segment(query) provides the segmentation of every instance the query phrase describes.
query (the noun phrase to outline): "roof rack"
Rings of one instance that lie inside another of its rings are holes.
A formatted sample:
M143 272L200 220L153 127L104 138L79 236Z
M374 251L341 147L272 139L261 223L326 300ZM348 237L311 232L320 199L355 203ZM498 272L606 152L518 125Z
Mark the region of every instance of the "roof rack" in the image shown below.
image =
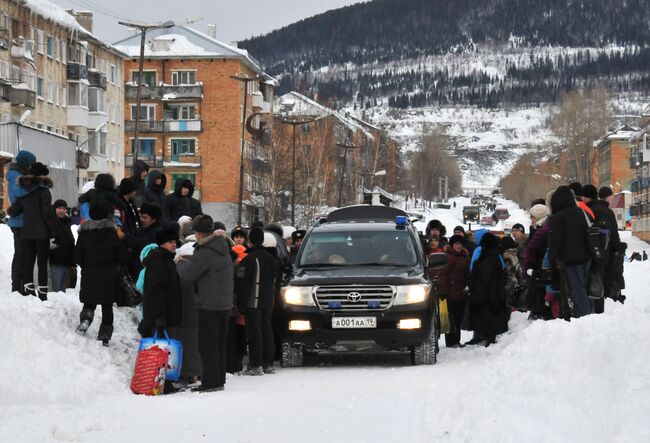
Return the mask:
M343 222L367 222L376 221L380 222L395 221L397 216L401 216L408 217L405 211L395 208L377 205L354 205L335 210L329 213L326 218L321 218L317 224Z

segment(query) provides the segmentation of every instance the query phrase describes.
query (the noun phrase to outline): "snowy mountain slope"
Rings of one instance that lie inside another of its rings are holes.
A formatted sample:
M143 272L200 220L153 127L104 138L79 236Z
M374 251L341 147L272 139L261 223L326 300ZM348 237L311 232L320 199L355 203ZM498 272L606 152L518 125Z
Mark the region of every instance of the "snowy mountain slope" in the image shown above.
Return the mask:
M4 349L0 364L0 442L129 442L140 441L175 442L213 441L236 442L415 441L548 441L633 442L650 440L650 423L646 420L650 404L650 379L646 376L650 361L650 299L644 295L650 282L650 261L627 263L628 300L624 306L607 301L606 314L573 321L529 322L524 314L515 314L510 324L511 330L490 348L441 349L437 366L411 367L406 355L353 356L312 358L307 368L279 370L276 375L259 377L229 377L225 392L209 394L182 393L153 399L132 395L128 387L138 341L132 309L116 308L116 334L108 350L95 341L96 323L85 338L74 334L80 304L74 291L54 295L45 303L6 292L12 236L5 225L0 225L0 274L5 285L0 290L0 335ZM627 238L631 252L648 247L637 239ZM445 222L450 230L458 223L457 212L450 211ZM525 216L512 210L518 220Z

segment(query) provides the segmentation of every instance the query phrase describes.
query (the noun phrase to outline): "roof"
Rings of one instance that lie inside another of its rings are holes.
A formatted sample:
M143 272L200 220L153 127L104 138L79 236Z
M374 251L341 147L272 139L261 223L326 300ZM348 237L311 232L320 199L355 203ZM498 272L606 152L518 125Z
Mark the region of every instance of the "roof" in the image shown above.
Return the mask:
M625 140L629 141L633 137L639 132L639 128L632 127L627 125L623 125L609 133L602 138L598 140L595 144L599 147L608 141L615 140Z
M331 116L352 131L361 130L370 140L374 140L374 136L362 125L351 118L338 112L326 107L307 97L295 91L290 92L277 98L275 109L279 109L278 115L282 117L299 116L312 116L319 120Z
M176 25L170 28L158 28L148 30L146 34L145 57L150 58L227 58L240 59L254 71L263 77L265 82L274 86L278 86L278 82L263 71L258 61L253 58L247 51L222 42L192 28L182 25ZM139 57L141 32L113 43L117 48L133 58ZM152 42L165 40L169 44L169 48L155 48Z

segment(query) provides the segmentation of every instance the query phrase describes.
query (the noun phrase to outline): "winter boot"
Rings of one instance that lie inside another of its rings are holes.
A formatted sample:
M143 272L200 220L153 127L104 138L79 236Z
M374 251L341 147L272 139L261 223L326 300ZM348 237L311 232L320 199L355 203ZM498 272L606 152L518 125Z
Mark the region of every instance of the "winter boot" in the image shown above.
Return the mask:
M268 365L264 366L263 370L264 374L275 374L275 372L276 372L274 367L271 363L271 365Z
M263 367L259 366L261 367L249 367L244 373L244 375L251 376L259 376L264 375L264 371Z
M36 296L36 291L34 283L26 283L24 286L23 295L26 296Z
M37 293L38 296L41 301L47 301L48 290L48 286L38 286Z
M76 333L80 335L85 335L93 320L94 315L94 311L88 310L83 308L80 314L80 324L76 330Z
M101 324L99 330L97 340L101 340L102 341L104 346L108 346L108 342L109 342L112 336L114 328L112 325L105 325Z

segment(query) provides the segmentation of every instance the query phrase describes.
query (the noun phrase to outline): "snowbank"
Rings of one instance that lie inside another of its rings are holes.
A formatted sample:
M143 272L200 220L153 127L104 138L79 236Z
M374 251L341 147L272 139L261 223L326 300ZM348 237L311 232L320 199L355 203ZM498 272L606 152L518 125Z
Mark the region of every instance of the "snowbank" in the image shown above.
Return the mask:
M352 441L365 442L496 441L505 442L538 441L633 442L650 441L650 378L646 375L650 362L650 299L646 296L650 281L650 261L626 263L628 301L623 305L607 301L605 314L573 321L529 322L524 314L514 314L509 332L490 348L441 349L437 366L411 367L408 356L400 354L311 358L306 368L279 370L275 376L228 378L225 392L207 394L181 393L154 399L132 395L128 386L138 340L135 330L136 313L131 309L116 308L116 332L108 350L95 340L98 324L97 320L84 338L74 334L80 308L75 291L52 295L47 303L8 293L11 235L6 225L0 225L0 272L3 284L0 290L0 335L3 348L0 369L0 442L109 442L278 441L299 442ZM626 235L631 251L641 250L648 245Z

